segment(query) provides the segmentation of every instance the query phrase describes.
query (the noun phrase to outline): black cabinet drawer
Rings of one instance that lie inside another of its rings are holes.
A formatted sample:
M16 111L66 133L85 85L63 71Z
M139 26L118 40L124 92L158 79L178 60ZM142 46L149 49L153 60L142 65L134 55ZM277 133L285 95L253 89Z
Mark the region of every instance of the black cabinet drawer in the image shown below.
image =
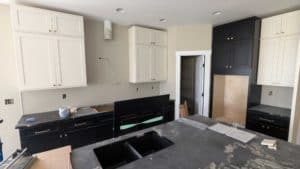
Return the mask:
M113 137L113 123L111 122L112 123L108 123L100 125L84 128L77 129L73 130L67 132L66 135L68 141L72 147L72 148L76 148L82 146L98 142L103 140L108 139Z
M61 137L62 139L62 134L58 131L49 131L45 132L43 131L42 133L36 134L32 136L28 137L29 136L23 137L21 135L21 147L23 148L27 148L29 153L33 154L36 153L49 150L52 149L57 148L62 146L62 142Z
M79 128L85 128L95 126L104 123L112 123L113 121L113 117L111 112L110 114L94 116L90 116L77 119L74 120L70 122L65 123L64 126L65 130L71 130Z
M59 131L59 127L54 124L50 124L52 125L46 125L34 127L24 129L20 129L20 136L23 138L34 136L48 134L55 133Z
M267 124L256 122L247 122L246 127L248 129L263 133L264 134L278 138L285 140L289 139L288 138L288 129L282 128L275 126Z
M282 128L286 128L288 131L289 125L289 121L291 120L287 117L284 117L272 115L267 113L265 113L254 111L248 110L247 115L247 123L250 122L254 123L255 122L261 123L263 124L267 124L275 126Z
M25 128L19 130L20 134L22 148L27 148L29 153L33 154L68 145L70 145L74 148L90 144L107 139L113 137L113 113L102 113L104 114L99 114L72 119L68 119L64 121L42 124L35 127L31 127Z

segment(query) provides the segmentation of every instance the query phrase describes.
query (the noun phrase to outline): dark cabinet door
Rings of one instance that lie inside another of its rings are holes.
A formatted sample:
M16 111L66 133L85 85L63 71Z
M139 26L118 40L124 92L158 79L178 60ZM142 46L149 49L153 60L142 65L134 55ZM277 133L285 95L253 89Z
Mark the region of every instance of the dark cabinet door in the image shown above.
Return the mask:
M252 68L252 58L257 57L257 53L253 53L255 46L258 42L257 37L256 38L257 32L259 19L255 17L223 25L215 27L213 33L213 52L212 63L213 73L218 74L226 74L247 75L251 75L251 73L256 74L257 71L251 72Z
M218 42L215 42L213 46L213 50L212 65L213 72L216 74L224 74L228 73L230 62L231 52L231 48L232 44L230 43L225 43L222 41Z
M71 148L76 148L82 146L98 142L103 140L108 139L113 137L113 124L111 121L110 123L95 125L97 126L91 126L83 128L79 128L77 129L71 130L65 133L66 140L65 141L73 147Z
M231 48L230 73L234 74L243 75L247 75L251 73L252 46L253 42L252 40L236 40L231 42L232 44Z
M252 18L244 20L234 23L231 24L231 35L230 33L231 40L250 40L254 38L255 23L257 19L255 18Z
M61 139L62 135L59 131L50 129L46 129L42 130L36 130L33 135L27 136L22 136L22 133L21 136L21 147L23 148L27 148L29 153L33 154L52 149L57 148L62 146L62 141Z
M213 41L216 42L225 41L229 40L229 38L231 34L231 29L230 25L220 25L222 26L218 26L214 28L213 33Z
M247 122L246 128L252 130L268 135L274 137L285 140L289 139L288 138L288 130L283 128L282 128L272 125L265 123L251 122Z

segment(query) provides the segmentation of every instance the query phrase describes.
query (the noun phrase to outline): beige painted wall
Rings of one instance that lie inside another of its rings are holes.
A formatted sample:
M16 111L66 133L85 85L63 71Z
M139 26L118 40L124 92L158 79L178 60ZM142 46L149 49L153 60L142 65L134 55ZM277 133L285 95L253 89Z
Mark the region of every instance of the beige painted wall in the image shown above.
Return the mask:
M61 106L81 106L103 104L119 100L156 95L159 95L159 83L154 83L134 85L128 82L129 73L128 34L128 28L123 26L114 25L114 39L107 41L103 40L103 22L85 19L86 45L87 71L88 83L88 87L80 88L53 90L49 90L25 92L22 93L22 101L25 114L42 112L57 109ZM6 156L19 147L19 139L17 130L14 127L22 114L19 96L20 94L17 87L17 71L13 51L12 32L10 22L10 14L9 7L1 5L0 10L0 77L1 81L0 86L0 116L6 121L0 127L0 136L4 144L4 152ZM15 99L15 105L3 106L4 98L11 98ZM61 94L67 93L67 99L63 100ZM106 60L99 60L98 57L104 57Z
M17 86L17 72L13 50L12 33L10 18L10 12L9 7L4 5L0 5L0 118L4 118L4 123L0 124L0 138L2 139L3 145L4 156L6 156L11 152L15 150L19 145L19 137L18 132L13 128L21 116L22 114L19 94ZM4 99L9 98L14 99L15 104L11 105L4 105Z
M171 98L175 99L176 81L176 55L176 51L192 51L207 50L211 50L212 42L212 25L208 24L199 24L195 25L189 25L172 27L168 28L168 80L165 82L161 83L160 88L161 95L167 93L171 94Z

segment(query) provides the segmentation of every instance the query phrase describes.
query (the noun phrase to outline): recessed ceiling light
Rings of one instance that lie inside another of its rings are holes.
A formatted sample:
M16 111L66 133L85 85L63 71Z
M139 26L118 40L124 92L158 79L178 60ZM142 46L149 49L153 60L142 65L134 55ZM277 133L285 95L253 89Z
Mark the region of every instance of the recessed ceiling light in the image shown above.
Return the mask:
M159 20L159 21L163 23L167 22L167 19L163 18Z
M222 14L221 11L216 11L212 13L212 15L217 16Z
M124 13L126 11L122 8L117 8L115 11L119 13Z

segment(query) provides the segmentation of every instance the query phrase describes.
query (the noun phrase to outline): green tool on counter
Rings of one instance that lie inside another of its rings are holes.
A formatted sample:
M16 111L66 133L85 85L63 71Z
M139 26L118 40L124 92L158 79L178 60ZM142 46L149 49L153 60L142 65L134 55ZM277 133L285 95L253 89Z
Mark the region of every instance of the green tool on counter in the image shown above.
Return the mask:
M157 116L159 117L152 118L148 120L144 121L140 123L136 123L123 125L120 126L120 130L125 130L136 126L140 124L148 124L156 122L163 120L163 116Z

